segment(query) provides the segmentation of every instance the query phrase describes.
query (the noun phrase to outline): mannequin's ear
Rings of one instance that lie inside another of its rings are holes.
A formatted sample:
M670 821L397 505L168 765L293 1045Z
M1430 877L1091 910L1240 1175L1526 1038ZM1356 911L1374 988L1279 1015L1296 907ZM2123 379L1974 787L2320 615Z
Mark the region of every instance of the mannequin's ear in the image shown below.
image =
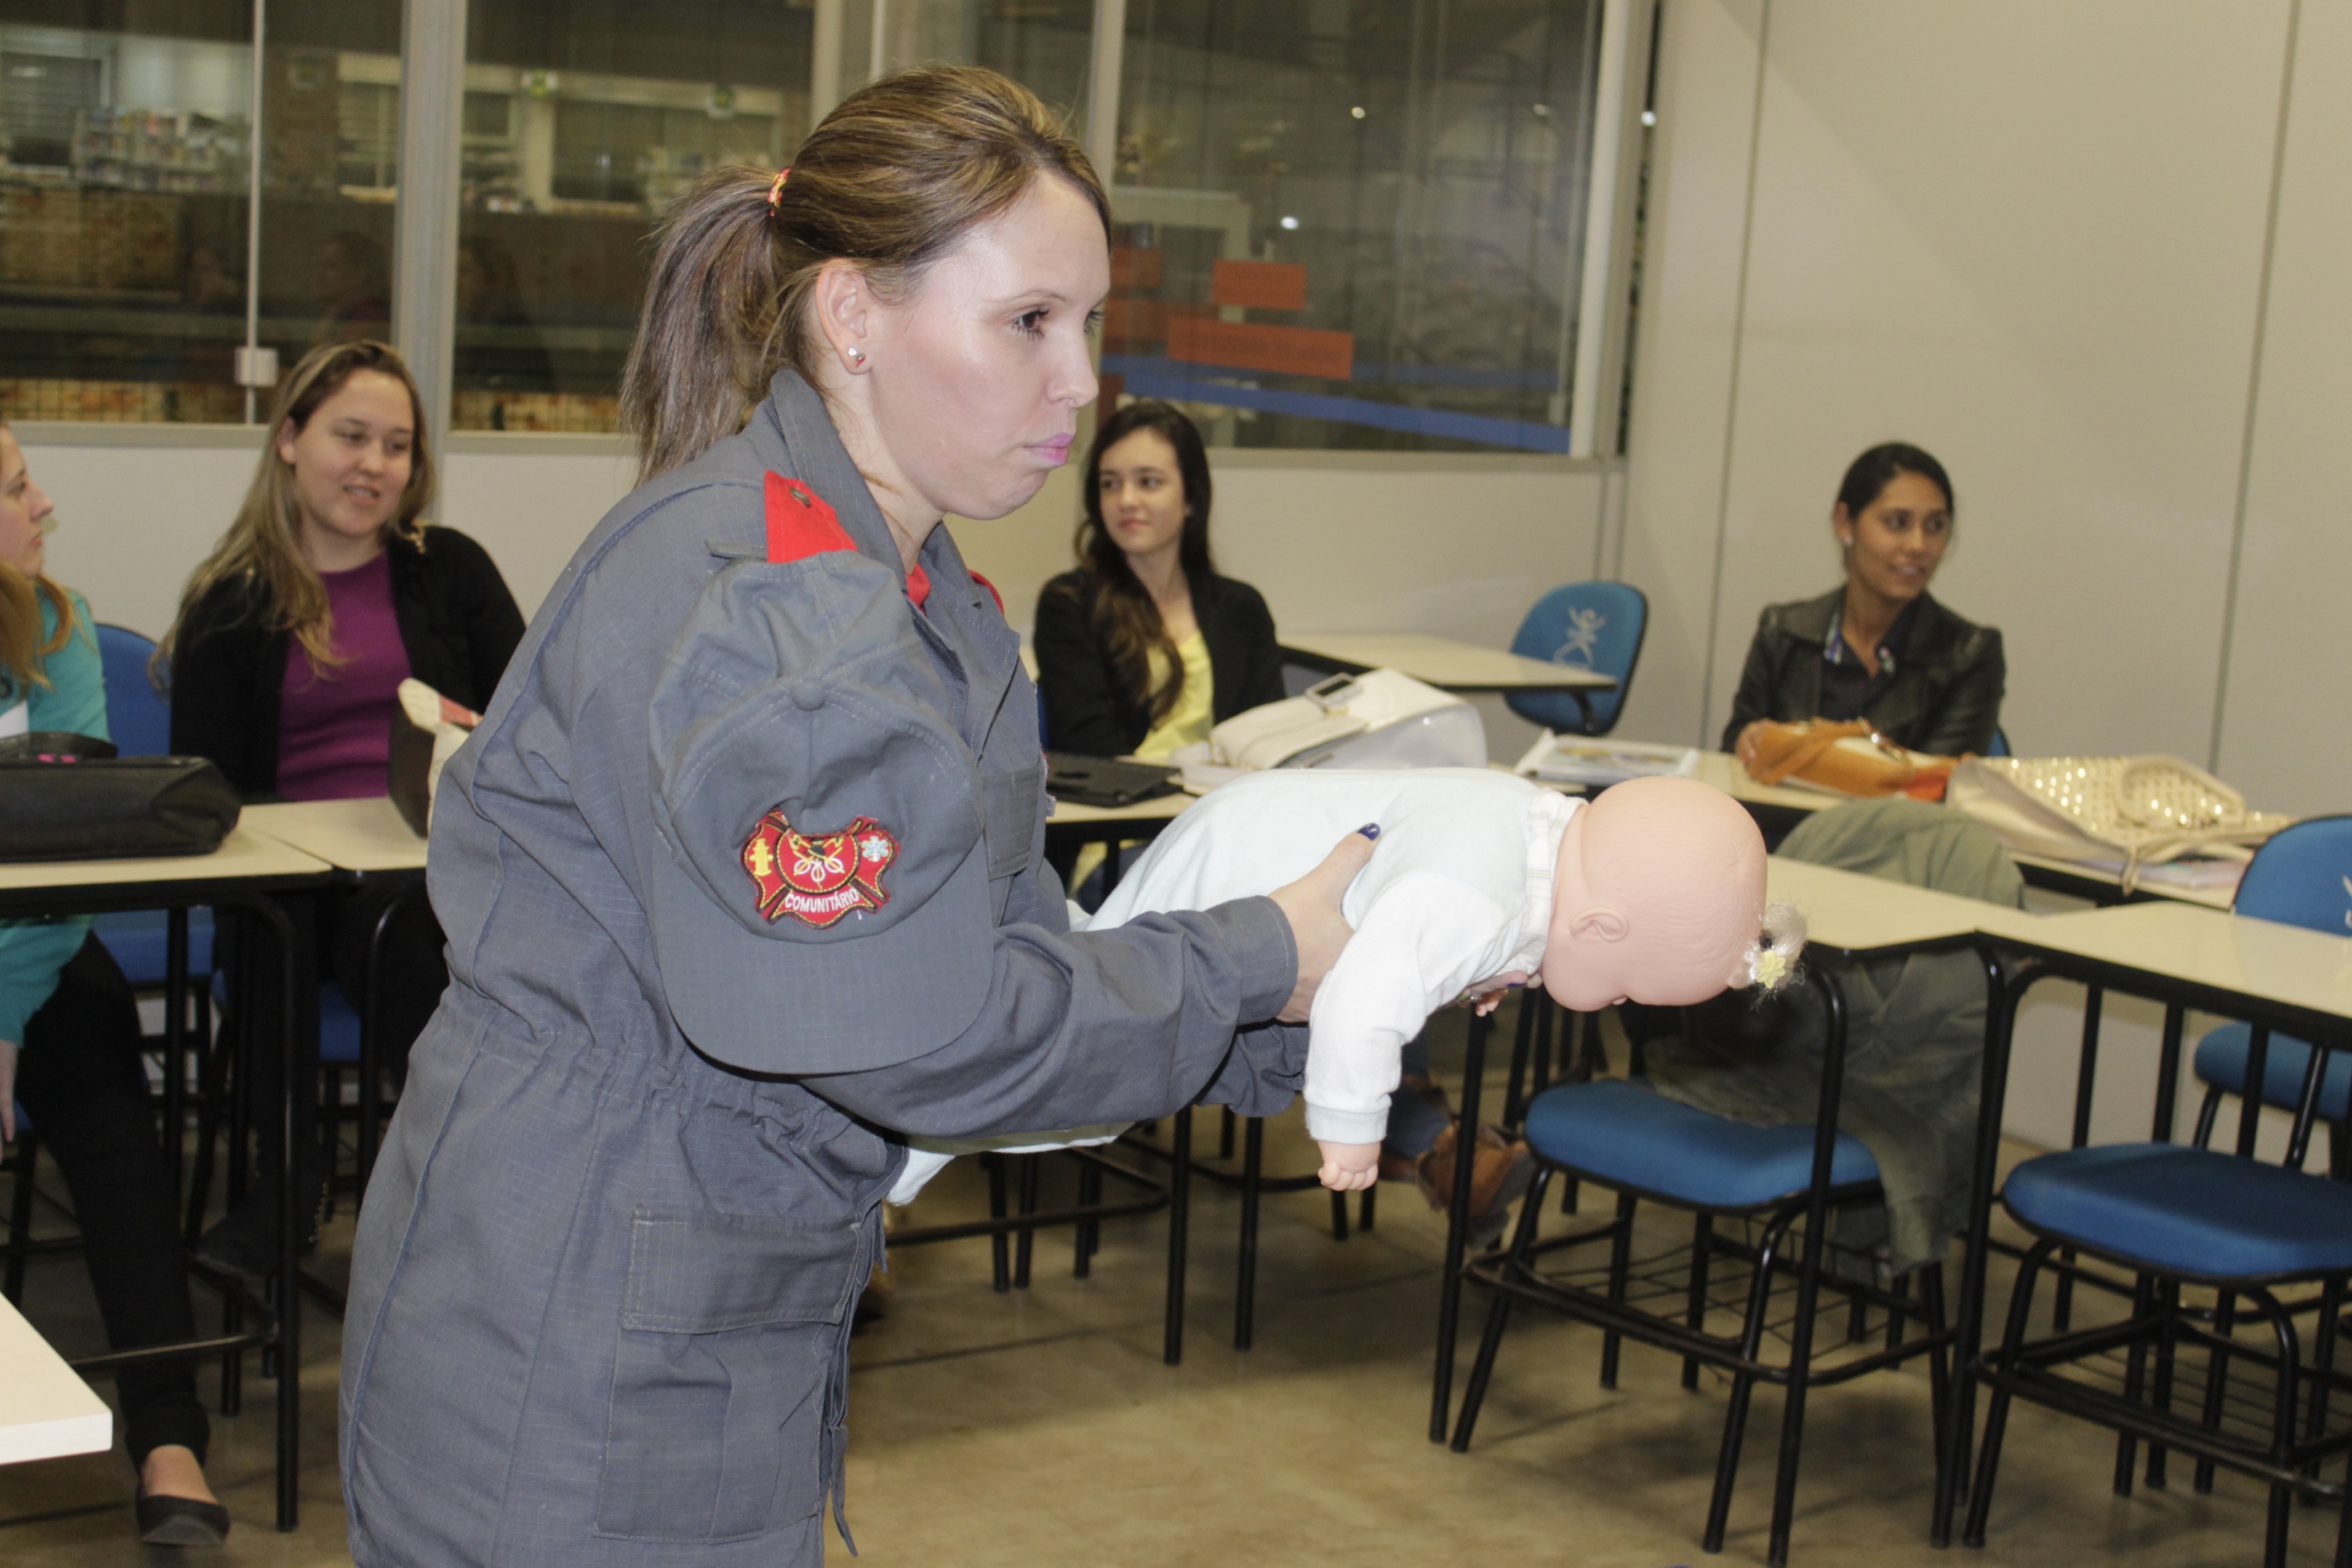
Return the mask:
M1612 942L1622 940L1628 933L1628 921L1622 912L1611 906L1592 906L1578 912L1570 922L1570 932L1578 938Z
M814 282L814 300L815 321L831 349L839 369L845 374L856 374L864 368L876 326L875 315L877 303L870 282L853 262L837 258L826 264Z

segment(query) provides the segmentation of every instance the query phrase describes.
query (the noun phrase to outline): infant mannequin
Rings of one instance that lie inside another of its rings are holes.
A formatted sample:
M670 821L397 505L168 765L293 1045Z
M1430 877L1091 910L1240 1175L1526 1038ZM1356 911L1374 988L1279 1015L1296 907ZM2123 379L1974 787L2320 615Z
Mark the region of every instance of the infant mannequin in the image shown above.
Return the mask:
M1667 1006L1697 1003L1729 986L1777 981L1801 938L1790 928L1765 936L1765 847L1752 820L1727 795L1689 779L1642 779L1615 786L1587 804L1491 769L1422 769L1379 772L1281 770L1248 775L1206 795L1158 838L1086 926L1104 929L1163 910L1199 909L1280 887L1320 860L1312 851L1360 824L1379 839L1372 859L1350 885L1341 908L1355 933L1315 996L1305 1081L1307 1129L1322 1150L1321 1181L1337 1191L1368 1187L1377 1177L1380 1144L1402 1049L1436 1009L1461 997L1491 1008L1507 988L1538 980L1565 1006L1588 1012L1628 999ZM979 1148L1034 1149L1115 1136L1117 1128L970 1142L918 1140L891 1200L903 1203L954 1153Z

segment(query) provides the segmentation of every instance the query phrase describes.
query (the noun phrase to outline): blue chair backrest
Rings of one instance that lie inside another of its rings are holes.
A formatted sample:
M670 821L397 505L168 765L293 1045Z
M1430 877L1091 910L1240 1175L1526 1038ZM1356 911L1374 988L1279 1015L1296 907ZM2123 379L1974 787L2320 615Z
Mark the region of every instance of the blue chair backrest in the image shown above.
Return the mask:
M154 689L147 666L158 645L134 630L101 623L96 628L101 656L110 738L122 756L156 756L169 754L170 707L168 698Z
M2005 758L2014 755L2004 730L1997 725L1995 733L1988 749L1984 754L1991 758Z
M1593 718L1589 731L1576 699L1565 693L1513 693L1506 698L1510 710L1522 718L1561 732L1606 734L1617 721L1641 651L1646 624L1646 599L1640 590L1622 583L1593 581L1565 585L1544 595L1528 613L1513 643L1512 652L1549 662L1580 667L1616 678L1615 689L1588 693Z
M2232 907L2239 913L2352 938L2352 815L2310 818L2277 832L2260 847L2242 877Z

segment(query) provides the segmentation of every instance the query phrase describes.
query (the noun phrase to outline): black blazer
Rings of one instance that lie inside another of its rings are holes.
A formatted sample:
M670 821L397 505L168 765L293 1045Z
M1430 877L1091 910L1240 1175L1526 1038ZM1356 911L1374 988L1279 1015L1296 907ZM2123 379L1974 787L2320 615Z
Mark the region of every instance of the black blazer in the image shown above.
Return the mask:
M247 577L221 581L188 612L179 632L170 671L172 752L209 758L247 800L274 795L278 773L281 696L292 633L265 627L257 584ZM427 526L423 548L397 536L387 546L396 624L414 676L478 712L486 708L524 631L524 619L489 554L478 543L452 528Z
M1993 739L2005 687L2005 660L2000 630L1969 623L1923 593L1894 680L1864 713L1875 730L1905 747L1938 756L1987 752ZM1761 613L1722 745L1731 751L1740 731L1753 720L1798 721L1819 716L1824 647L1843 607L1843 587L1815 599L1769 606Z
M1113 678L1105 650L1091 630L1094 594L1087 574L1076 570L1051 579L1038 599L1033 640L1046 710L1048 746L1056 751L1112 757L1130 753L1151 729L1146 708L1128 701ZM1215 722L1286 695L1274 620L1260 593L1244 582L1208 574L1190 574L1188 579L1194 614L1210 656L1213 676L1213 713Z

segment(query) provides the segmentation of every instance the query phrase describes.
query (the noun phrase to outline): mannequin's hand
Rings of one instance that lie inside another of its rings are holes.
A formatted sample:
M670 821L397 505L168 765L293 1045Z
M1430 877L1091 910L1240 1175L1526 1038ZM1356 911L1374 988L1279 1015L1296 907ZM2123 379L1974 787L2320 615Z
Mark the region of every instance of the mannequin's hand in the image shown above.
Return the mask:
M1346 836L1320 865L1298 880L1276 889L1270 896L1282 910L1289 923L1297 954L1297 973L1292 997L1276 1016L1281 1022L1307 1023L1316 991L1352 933L1340 912L1340 900L1353 879L1369 861L1379 829L1374 824Z
M1318 1141L1323 1160L1318 1174L1323 1185L1336 1192L1356 1191L1370 1187L1378 1180L1381 1143L1349 1144Z
M16 1133L14 1088L18 1050L17 1043L0 1037L0 1139L14 1140Z
M1759 736L1770 721L1760 719L1752 722L1742 730L1737 739L1734 749L1735 757L1745 766L1752 765L1757 752Z

